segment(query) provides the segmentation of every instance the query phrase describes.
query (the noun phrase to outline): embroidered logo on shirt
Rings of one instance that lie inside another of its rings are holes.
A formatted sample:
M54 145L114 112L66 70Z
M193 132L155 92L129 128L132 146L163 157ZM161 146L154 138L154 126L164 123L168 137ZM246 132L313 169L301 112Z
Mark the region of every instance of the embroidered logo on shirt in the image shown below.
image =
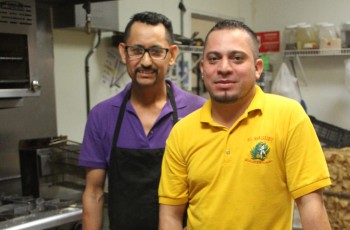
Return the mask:
M264 161L267 157L270 151L270 149L268 145L264 142L260 141L262 142L258 142L252 150L250 151L251 155L251 160L253 160Z

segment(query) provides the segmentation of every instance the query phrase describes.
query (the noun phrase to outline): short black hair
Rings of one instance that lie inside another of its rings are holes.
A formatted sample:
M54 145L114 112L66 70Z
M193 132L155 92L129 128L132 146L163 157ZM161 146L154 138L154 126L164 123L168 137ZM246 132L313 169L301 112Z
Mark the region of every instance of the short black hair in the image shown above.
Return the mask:
M204 44L206 45L209 35L214 31L228 29L240 29L246 32L251 37L253 45L253 51L255 58L257 58L259 53L259 41L255 32L248 26L244 23L240 21L236 20L223 20L218 22L211 28L211 29L208 33L205 39L205 43Z
M131 27L135 22L139 22L151 25L156 25L160 24L164 25L164 26L166 30L166 37L169 44L173 44L174 42L174 37L172 24L171 20L162 14L154 12L145 11L145 12L138 13L132 16L125 29L124 38L124 42L127 42L126 41L130 35L130 31Z

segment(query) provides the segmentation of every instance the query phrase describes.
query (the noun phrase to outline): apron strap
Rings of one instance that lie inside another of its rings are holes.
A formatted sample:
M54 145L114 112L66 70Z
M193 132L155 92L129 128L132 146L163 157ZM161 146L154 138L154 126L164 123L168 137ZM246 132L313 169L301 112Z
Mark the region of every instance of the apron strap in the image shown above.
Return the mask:
M178 115L175 99L172 91L170 87L170 85L166 84L167 86L167 95L170 101L173 111L172 115L173 117L173 125L175 125L177 123L178 119Z
M131 90L129 90L123 99L121 107L119 112L118 117L114 131L113 139L111 147L111 154L113 151L113 149L116 145L117 141L119 137L119 133L124 115L127 103L130 98L131 92Z
M129 90L123 99L119 114L118 115L117 121L116 124L114 131L113 139L111 147L111 151L112 153L112 149L116 146L118 138L119 138L119 133L126 108L126 105L129 99L130 99L131 91L132 90ZM167 95L169 99L171 106L173 110L172 117L173 115L173 125L175 125L177 123L178 119L178 114L175 99L171 87L170 89L170 85L166 84L167 86Z

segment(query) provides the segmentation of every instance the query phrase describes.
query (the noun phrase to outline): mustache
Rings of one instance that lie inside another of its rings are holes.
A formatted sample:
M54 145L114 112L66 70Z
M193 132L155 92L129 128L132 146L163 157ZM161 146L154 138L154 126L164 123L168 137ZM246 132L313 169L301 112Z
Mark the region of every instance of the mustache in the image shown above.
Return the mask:
M151 67L145 67L147 68L143 67L137 67L134 72L136 75L138 72L147 71L151 71L157 74L158 73L158 69Z

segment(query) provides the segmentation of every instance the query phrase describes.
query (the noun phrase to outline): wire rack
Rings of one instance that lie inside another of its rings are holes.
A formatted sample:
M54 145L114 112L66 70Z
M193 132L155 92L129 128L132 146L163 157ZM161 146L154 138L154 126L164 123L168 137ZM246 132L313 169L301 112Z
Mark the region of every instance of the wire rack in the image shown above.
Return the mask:
M286 57L301 56L336 56L343 55L345 56L350 55L350 48L345 48L343 49L314 49L296 50L286 50L285 49L284 54Z

